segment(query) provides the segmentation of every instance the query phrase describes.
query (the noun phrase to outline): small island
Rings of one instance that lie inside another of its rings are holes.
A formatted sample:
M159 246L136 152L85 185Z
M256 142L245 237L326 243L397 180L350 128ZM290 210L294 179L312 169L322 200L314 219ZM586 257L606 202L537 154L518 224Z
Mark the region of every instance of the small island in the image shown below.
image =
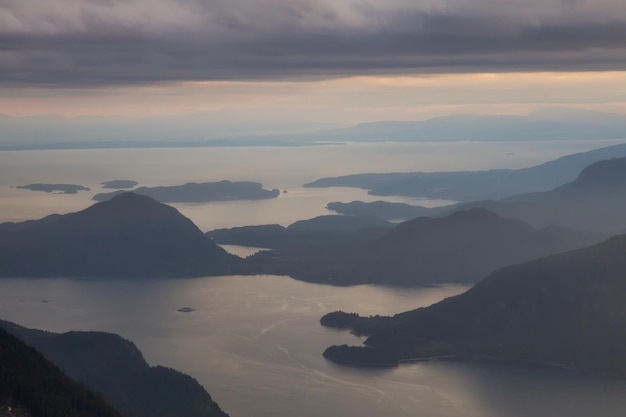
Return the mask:
M188 307L183 307L176 310L179 312L186 313L190 313L196 311L194 308Z
M81 185L71 184L54 184L37 183L33 184L25 185L21 186L17 186L14 188L23 189L27 189L32 191L36 191L52 193L65 194L77 194L78 191L90 191L90 188Z
M138 181L128 180L111 180L109 181L101 182L102 188L107 189L129 189L134 187L138 185Z
M277 198L281 192L277 189L269 190L263 188L262 184L255 182L234 182L226 181L200 183L190 182L183 185L171 186L143 187L132 190L133 193L150 197L162 203L201 203L221 201L253 200L264 199ZM92 199L96 201L105 201L110 199L115 196L124 192L122 189L114 192L96 194Z

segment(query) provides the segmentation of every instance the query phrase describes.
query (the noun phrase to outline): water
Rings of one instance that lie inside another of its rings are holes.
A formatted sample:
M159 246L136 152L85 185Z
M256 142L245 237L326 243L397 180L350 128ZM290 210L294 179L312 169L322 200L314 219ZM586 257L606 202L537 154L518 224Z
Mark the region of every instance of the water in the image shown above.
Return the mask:
M319 325L319 318L325 313L339 309L367 314L390 314L426 305L466 289L462 285L422 289L389 289L372 286L341 288L299 282L286 277L265 276L253 277L234 276L171 280L0 279L0 317L28 326L61 332L74 329L111 331L133 340L151 363L173 367L196 377L232 417L322 416L345 417L413 416L470 417L619 416L626 410L626 381L578 375L566 372L533 370L455 363L419 363L388 370L359 369L339 366L326 361L320 354L331 344L358 344L362 340L347 332L327 329ZM190 313L177 312L182 306L197 309Z
M232 417L407 416L476 417L525 416L622 416L626 407L626 381L554 371L527 370L461 363L418 363L384 371L336 366L320 356L329 344L358 344L362 340L350 334L321 327L318 319L325 313L339 309L365 314L391 314L426 305L466 289L461 286L400 290L370 286L339 288L298 282L286 277L264 276L158 280L0 279L0 317L26 326L61 332L71 330L99 330L115 332L135 342L151 363L173 367L196 377ZM567 154L616 143L612 140L541 143L354 144L298 148L231 148L96 150L0 152L0 222L39 218L54 212L64 213L80 210L92 204L91 195L102 191L99 182L115 179L134 179L147 186L181 184L188 181L253 180L288 192L273 200L175 205L204 230L252 224L287 223L328 213L324 206L330 201L379 200L356 189L305 189L301 184L323 177L363 172L426 171L527 167ZM75 195L57 195L10 188L36 182L82 184L93 190ZM405 198L384 199L436 206L442 201L421 201ZM257 249L228 247L243 256ZM182 307L195 308L191 314L176 311Z
M331 201L349 202L355 200L372 201L380 199L429 206L440 205L448 202L395 197L371 197L363 190L347 188L314 189L302 188L303 184L323 177L367 172L440 171L527 167L567 154L614 144L621 141L553 141L541 143L531 142L484 143L476 142L432 143L386 143L333 145L283 148L279 147L134 149L31 151L0 151L0 221L20 221L39 218L52 213L66 213L81 210L93 203L91 197L102 190L100 182L116 179L138 180L140 186L177 185L192 181L198 182L228 180L259 181L267 188L285 190L277 199L196 204L173 204L184 214L189 217L204 231L225 227L262 224L289 224L295 221L330 213L324 207ZM11 188L31 183L71 183L90 187L91 191L68 196Z

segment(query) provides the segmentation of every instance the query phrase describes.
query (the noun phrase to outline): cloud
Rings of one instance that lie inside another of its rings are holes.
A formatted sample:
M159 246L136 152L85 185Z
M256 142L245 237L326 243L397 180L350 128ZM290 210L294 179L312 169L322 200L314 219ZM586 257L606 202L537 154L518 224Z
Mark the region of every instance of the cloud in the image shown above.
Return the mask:
M57 0L42 2L18 0L0 0L0 83L17 85L95 85L136 84L177 81L289 79L320 79L359 75L533 71L626 70L626 4L621 0L435 0L420 2L400 0Z

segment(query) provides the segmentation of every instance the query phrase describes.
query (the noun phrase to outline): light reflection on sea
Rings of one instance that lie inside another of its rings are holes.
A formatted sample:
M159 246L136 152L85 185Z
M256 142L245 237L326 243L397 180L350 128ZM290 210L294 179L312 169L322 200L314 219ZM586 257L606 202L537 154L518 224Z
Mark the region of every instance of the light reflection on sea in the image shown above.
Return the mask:
M486 365L435 362L404 365L394 369L361 369L334 365L320 355L331 344L359 344L362 340L348 332L327 329L319 325L319 317L337 309L365 314L390 314L426 305L463 291L466 287L450 286L416 289L393 289L370 286L340 288L301 282L285 277L268 276L246 277L233 276L190 279L153 280L0 279L0 316L27 326L61 332L71 330L100 330L114 332L134 341L150 363L173 367L196 377L232 417L332 416L337 417L421 416L460 417L520 417L533 416L604 417L621 416L626 407L626 381L545 370L527 370ZM182 307L194 308L192 313L177 312Z

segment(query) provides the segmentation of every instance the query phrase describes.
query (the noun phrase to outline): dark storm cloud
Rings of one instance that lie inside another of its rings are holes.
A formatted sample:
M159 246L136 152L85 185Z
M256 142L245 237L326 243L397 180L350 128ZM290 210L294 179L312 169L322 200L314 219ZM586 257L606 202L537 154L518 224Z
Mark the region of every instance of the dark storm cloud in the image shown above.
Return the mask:
M0 0L0 81L6 84L97 85L199 80L313 78L371 74L450 72L565 70L626 70L626 8L621 1L507 0L445 0L432 2L347 0L330 2L318 0L128 0L56 0L48 2L29 0Z

